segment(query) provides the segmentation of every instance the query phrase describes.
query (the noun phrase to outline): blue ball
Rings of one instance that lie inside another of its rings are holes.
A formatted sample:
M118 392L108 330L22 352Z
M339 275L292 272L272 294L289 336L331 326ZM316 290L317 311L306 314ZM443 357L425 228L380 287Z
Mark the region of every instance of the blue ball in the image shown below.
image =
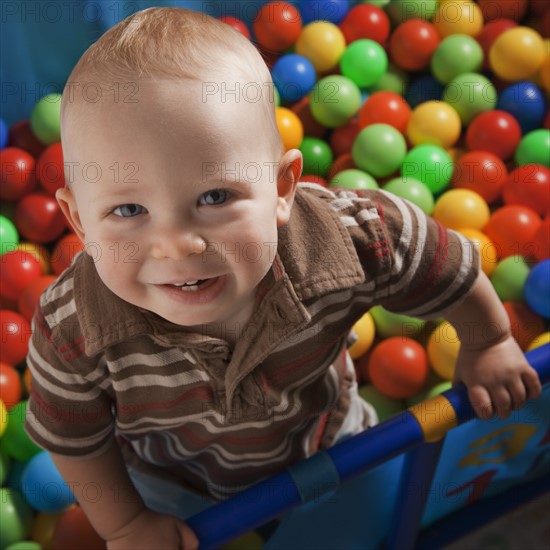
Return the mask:
M0 118L0 149L2 149L6 147L8 140L8 128L6 124L3 119Z
M405 99L412 109L424 102L434 100L441 100L444 89L444 85L431 76L426 75L415 79L407 88L405 95Z
M345 16L349 10L350 6L349 0L300 0L298 6L302 20L304 25L319 20L328 21L335 24L339 24Z
M550 259L545 259L532 268L527 278L524 288L524 296L527 303L532 310L546 319L550 319Z
M52 460L49 453L42 451L34 456L27 464L22 476L22 492L26 500L31 507L40 512L57 512L63 510L75 502L75 498L69 486L63 479ZM97 489L94 488L93 494L95 499L97 496Z
M546 103L543 92L533 82L527 81L520 81L509 86L502 91L498 99L496 109L506 111L517 119L523 133L525 134L542 126L546 110Z
M272 67L271 72L274 83L282 99L287 102L294 102L298 101L308 94L316 83L317 76L313 65L310 60L303 56L296 54L286 54L279 58Z

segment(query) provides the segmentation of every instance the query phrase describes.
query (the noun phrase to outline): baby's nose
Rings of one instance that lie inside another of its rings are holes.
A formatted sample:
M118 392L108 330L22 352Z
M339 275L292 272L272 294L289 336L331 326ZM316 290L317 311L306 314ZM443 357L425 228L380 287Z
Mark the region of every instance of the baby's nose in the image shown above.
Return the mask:
M178 227L180 228L167 229L158 232L154 240L152 250L152 255L158 259L168 258L176 260L180 260L192 255L201 254L206 250L207 246L206 240L195 231Z

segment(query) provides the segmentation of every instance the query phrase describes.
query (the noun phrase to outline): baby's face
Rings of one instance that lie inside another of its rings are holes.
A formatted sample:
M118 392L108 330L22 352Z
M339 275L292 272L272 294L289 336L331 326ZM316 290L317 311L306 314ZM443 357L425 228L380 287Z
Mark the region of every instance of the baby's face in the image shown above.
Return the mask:
M77 128L67 128L64 137L65 161L72 167L71 190L65 188L58 193L58 200L94 259L99 275L109 289L126 301L153 312L174 323L188 327L224 323L245 323L253 308L256 288L271 266L277 248L277 227L287 221L299 172L300 159L284 172L291 177L280 178L281 160L274 153L258 105L210 96L203 97L202 82L186 81L184 85L166 81L140 90L137 103L119 102L105 105L81 132L88 137L82 138ZM281 162L287 165L288 152Z

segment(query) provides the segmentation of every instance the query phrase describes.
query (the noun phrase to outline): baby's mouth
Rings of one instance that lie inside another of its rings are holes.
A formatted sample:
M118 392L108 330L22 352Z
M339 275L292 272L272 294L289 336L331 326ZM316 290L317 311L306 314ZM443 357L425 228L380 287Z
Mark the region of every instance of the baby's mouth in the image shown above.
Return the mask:
M212 278L210 279L201 279L187 282L183 283L176 283L168 285L167 286L175 287L179 289L184 292L195 292L203 288L210 283L216 280L216 278Z

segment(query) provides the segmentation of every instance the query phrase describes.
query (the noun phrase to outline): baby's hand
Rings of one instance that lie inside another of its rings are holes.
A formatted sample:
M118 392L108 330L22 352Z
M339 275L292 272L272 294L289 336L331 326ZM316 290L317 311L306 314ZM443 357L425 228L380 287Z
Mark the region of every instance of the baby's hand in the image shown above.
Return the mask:
M198 540L189 526L184 522L173 516L159 514L147 509L145 509L128 524L106 541L108 550L196 550L198 546Z
M455 382L461 381L465 383L471 403L476 413L480 418L487 419L496 414L501 418L507 418L512 410L516 410L522 407L527 399L537 398L541 392L541 384L536 372L527 362L521 349L511 336L500 342L479 351L461 347L456 367Z

